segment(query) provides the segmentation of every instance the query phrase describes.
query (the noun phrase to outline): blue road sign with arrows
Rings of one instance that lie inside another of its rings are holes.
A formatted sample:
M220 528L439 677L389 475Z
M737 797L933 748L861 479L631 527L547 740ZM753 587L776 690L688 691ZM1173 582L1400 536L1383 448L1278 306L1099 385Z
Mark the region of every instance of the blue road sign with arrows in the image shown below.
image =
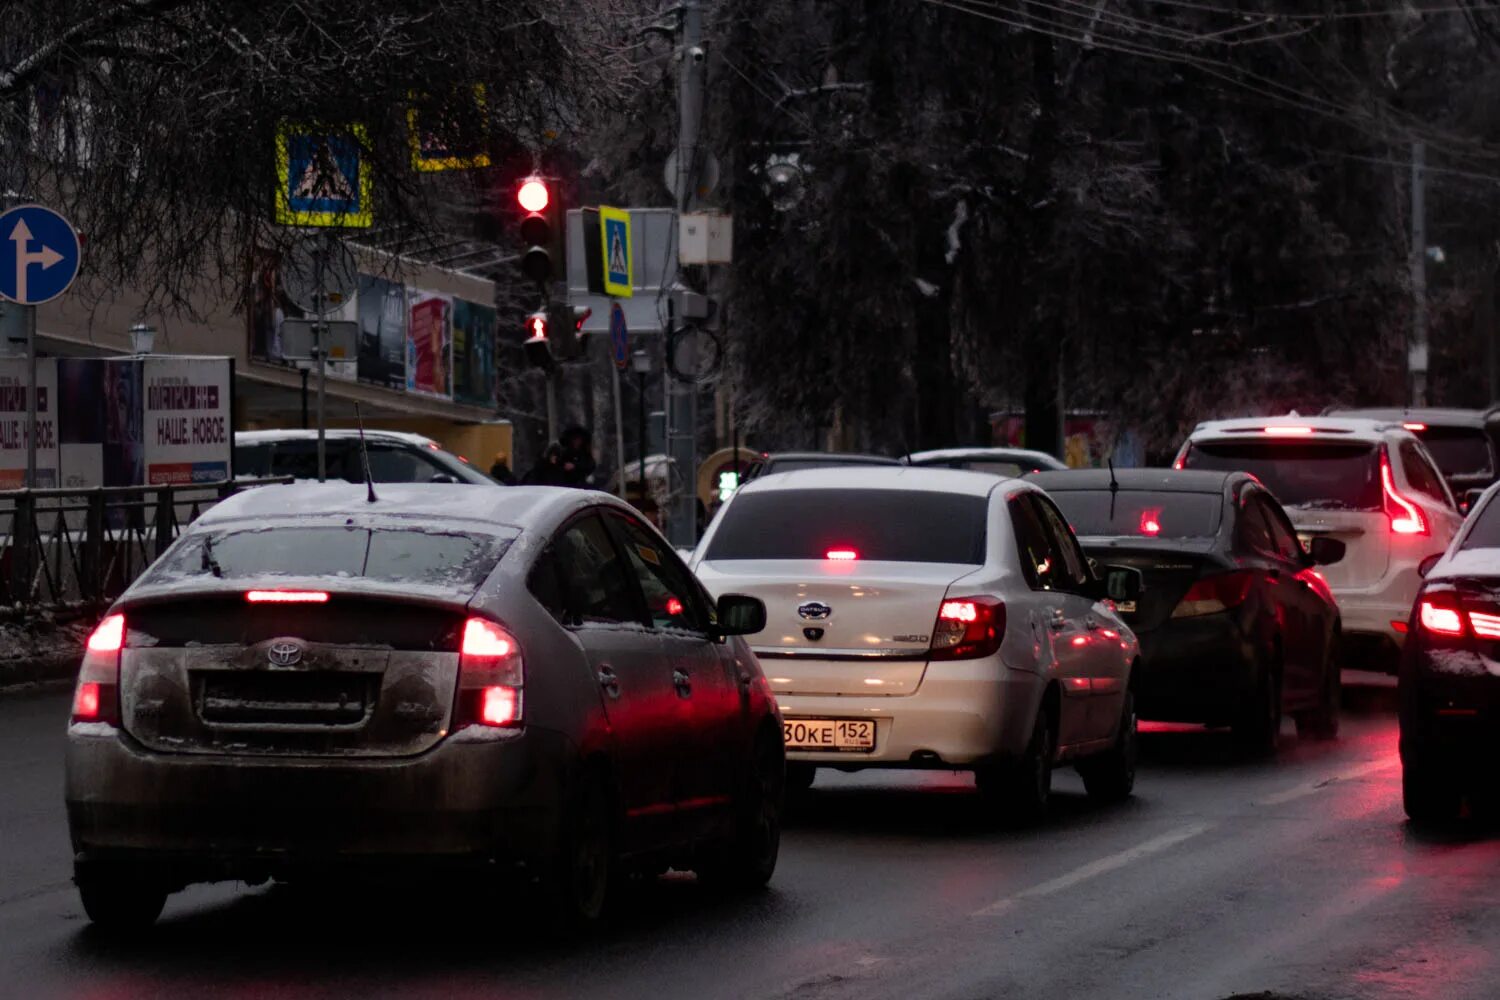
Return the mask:
M625 316L621 305L617 302L612 304L610 318L610 328L612 355L616 367L623 371L627 366L629 354L629 336Z
M0 214L0 297L22 305L39 305L52 300L63 294L76 278L81 260L81 250L78 236L69 222L57 212L39 205L22 205Z

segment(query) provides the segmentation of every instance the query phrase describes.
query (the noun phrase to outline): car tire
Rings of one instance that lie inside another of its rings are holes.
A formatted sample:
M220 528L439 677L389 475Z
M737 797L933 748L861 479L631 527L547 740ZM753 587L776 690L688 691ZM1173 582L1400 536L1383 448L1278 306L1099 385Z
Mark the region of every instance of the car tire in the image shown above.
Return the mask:
M1119 731L1114 745L1107 751L1079 762L1076 768L1090 797L1101 802L1119 802L1128 799L1133 792L1138 750L1138 721L1134 706L1133 694L1127 691L1123 705Z
M143 932L156 922L162 911L168 894L165 888L130 872L92 869L86 873L80 872L75 877L84 910L92 923L103 931L113 934L127 934Z
M1030 739L1023 755L1018 760L988 764L976 770L976 785L991 809L1016 825L1030 825L1045 818L1050 803L1053 763L1056 751L1056 738L1050 714L1044 704L1037 714Z
M584 933L596 927L604 919L613 895L617 873L617 864L610 799L604 782L598 775L588 774L581 780L569 806L557 848L544 884L545 902L555 929L564 934Z
M1251 704L1246 706L1244 714L1232 724L1232 731L1236 740L1247 753L1258 756L1268 756L1275 753L1278 746L1282 715L1282 696L1279 672L1270 668L1263 669L1257 683L1254 697Z
M817 769L814 765L796 762L788 762L785 766L785 793L788 799L801 798L809 793L815 781Z
M730 891L750 891L764 887L774 874L779 854L782 806L787 770L780 741L765 734L757 743L752 769L735 804L734 832L730 839L711 853L699 867L699 880L714 888Z
M1429 763L1403 762L1402 784L1403 806L1408 818L1415 824L1425 826L1440 826L1455 823L1461 817L1464 797L1462 788L1452 775L1451 769Z
M1341 669L1336 650L1330 649L1325 661L1325 678L1319 704L1316 708L1300 712L1295 716L1298 738L1324 741L1337 739L1339 732L1342 696Z

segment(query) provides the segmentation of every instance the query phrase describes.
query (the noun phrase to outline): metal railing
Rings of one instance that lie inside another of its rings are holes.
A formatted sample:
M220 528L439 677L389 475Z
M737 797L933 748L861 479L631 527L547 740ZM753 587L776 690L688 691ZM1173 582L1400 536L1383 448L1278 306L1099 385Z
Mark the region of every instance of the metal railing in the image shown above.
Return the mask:
M104 608L173 543L182 529L219 501L246 488L292 482L291 476L187 485L74 489L24 489L0 492L0 616L19 616L38 610L89 612Z

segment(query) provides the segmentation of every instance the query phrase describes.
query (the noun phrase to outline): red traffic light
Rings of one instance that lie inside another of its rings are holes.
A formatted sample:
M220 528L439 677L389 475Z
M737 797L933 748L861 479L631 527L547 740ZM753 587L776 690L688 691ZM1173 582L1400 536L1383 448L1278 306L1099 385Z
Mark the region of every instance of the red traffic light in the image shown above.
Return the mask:
M526 322L527 333L531 339L546 340L548 334L546 313L538 312L528 316Z
M546 183L538 177L530 177L523 182L517 193L517 200L520 206L527 212L539 213L545 210L550 202L550 194Z

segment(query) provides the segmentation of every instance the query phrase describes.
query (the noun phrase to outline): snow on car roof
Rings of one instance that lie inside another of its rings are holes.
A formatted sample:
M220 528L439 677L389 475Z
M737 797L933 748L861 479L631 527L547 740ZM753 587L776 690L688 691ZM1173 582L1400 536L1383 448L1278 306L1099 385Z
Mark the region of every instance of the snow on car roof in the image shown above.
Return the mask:
M316 440L318 432L314 429L275 429L276 430L240 431L234 434L234 444L239 446L286 441ZM363 432L367 439L396 440L424 447L437 444L433 439L415 433L380 429L368 429ZM324 432L328 438L346 439L359 437L359 429L328 429Z
M560 505L574 506L584 499L596 502L612 499L608 494L558 487L518 486L512 487L471 484L376 483L377 502L368 502L366 485L341 481L321 484L309 482L261 486L246 490L214 505L193 523L193 527L222 525L239 521L294 517L322 517L346 515L392 515L471 521L525 528L542 519Z
M912 465L930 461L983 460L987 459L1000 461L1013 460L1032 461L1049 468L1058 462L1055 457L1043 452L1028 449L1007 447L973 446L928 450L910 454L907 459Z
M1382 420L1323 416L1305 417L1292 415L1271 417L1249 417L1202 422L1193 430L1189 440L1230 437L1260 437L1284 441L1308 438L1378 442L1391 432L1407 433L1398 423Z
M811 469L769 474L751 481L739 490L740 494L786 489L888 489L958 493L986 496L1000 484L1015 481L1002 479L991 474L973 471L923 467L870 465L850 465L846 467Z

